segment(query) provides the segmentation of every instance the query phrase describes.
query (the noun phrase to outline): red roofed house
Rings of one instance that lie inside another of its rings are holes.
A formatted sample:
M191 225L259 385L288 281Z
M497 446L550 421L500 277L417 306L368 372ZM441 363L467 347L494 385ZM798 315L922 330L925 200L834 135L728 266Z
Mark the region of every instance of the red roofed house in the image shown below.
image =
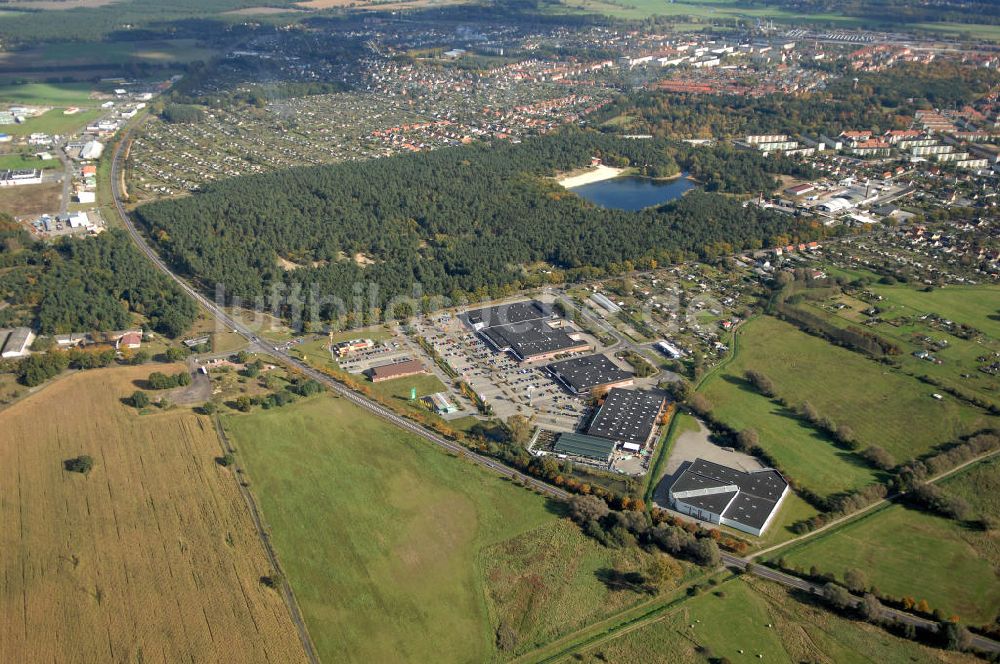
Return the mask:
M124 334L116 340L116 350L129 349L136 349L140 348L142 340L142 332L130 331Z
M866 141L871 138L873 132L866 130L860 131L844 131L839 135L851 142L855 142Z
M425 373L427 368L418 360L411 359L403 361L373 367L368 372L373 383Z
M910 130L889 130L884 135L885 140L891 144L894 144L902 140L919 138L923 135L923 131L912 129Z

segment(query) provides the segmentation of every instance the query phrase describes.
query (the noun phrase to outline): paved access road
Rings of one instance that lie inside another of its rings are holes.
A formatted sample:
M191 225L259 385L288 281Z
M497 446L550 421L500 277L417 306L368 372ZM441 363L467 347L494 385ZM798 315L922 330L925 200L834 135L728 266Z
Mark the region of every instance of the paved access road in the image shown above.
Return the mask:
M246 338L252 350L264 352L332 390L372 413L453 453L464 457L501 475L517 480L530 487L558 499L568 499L569 493L509 467L488 457L478 454L455 442L447 439L401 416L370 399L351 390L327 375L316 370L275 345L268 345L258 337L254 331L232 317L221 307L206 297L173 272L139 232L121 200L121 157L129 139L130 130L124 133L115 151L111 171L113 196L116 209L129 234L142 253L162 271L170 277L187 293L215 317L222 325Z

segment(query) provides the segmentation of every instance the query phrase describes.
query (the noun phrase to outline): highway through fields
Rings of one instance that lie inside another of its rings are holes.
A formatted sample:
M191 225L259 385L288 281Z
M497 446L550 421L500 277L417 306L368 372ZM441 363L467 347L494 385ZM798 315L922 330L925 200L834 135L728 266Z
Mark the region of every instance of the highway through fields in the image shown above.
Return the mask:
M398 414L376 402L348 388L329 376L316 370L276 345L270 345L260 339L254 331L228 314L221 306L212 301L173 272L137 229L126 209L121 198L121 156L129 138L127 131L122 137L115 151L111 171L114 205L126 229L140 251L163 272L174 280L185 292L215 317L220 324L247 339L252 350L266 353L368 411L399 427L425 439L443 448L449 452L468 459L492 471L517 481L554 498L564 500L569 498L569 493L516 470L488 457L476 453L456 442L449 440Z
M256 332L232 317L218 304L212 301L174 272L150 245L136 227L121 198L122 174L121 159L131 133L131 128L122 134L114 152L111 171L111 188L117 213L136 246L155 266L177 283L180 288L209 312L222 325L247 339L251 349L265 353L354 403L360 407L398 427L422 438L461 458L467 459L493 472L516 481L538 492L558 500L566 500L571 496L568 492L525 474L489 457L473 452L459 443L447 439L400 415L343 385L331 377L314 369L275 344L271 345L260 339ZM752 564L751 573L789 587L812 593L821 593L820 587L798 577L756 564L745 558L724 554L721 561L727 566L743 569ZM937 623L895 609L885 608L885 613L903 622L929 629L937 629ZM973 634L973 646L991 652L1000 652L1000 643ZM312 646L303 626L299 626L306 652L312 655ZM289 606L298 625L303 625L294 602ZM266 534L260 533L267 547Z

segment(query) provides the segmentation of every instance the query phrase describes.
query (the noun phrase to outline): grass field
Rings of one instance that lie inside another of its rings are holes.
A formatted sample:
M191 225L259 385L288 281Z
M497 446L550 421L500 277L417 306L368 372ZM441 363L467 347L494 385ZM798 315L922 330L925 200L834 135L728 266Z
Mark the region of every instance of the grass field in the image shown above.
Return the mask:
M977 513L981 515L1000 515L1000 458L995 457L987 461L976 465L968 470L942 481L940 485L952 494L958 495L966 499Z
M926 375L950 387L1000 406L1000 381L978 370L983 363L979 358L1000 351L1000 317L995 302L1000 301L1000 288L994 286L948 287L925 293L905 285L889 286L875 284L870 288L884 299L877 302L882 321L871 328L877 334L896 343L903 351L897 358L903 371L914 376ZM842 295L828 299L800 305L840 327L862 324L868 317L863 313L871 304L854 296ZM920 320L929 313L976 328L983 335L968 340L952 334L931 320ZM930 350L939 363L917 358L914 353L921 350ZM945 348L929 345L928 339L948 342ZM866 276L861 272L853 276Z
M60 163L57 159L45 160L41 160L29 154L6 154L0 156L0 169L41 169L46 170L60 167Z
M871 290L908 309L908 313L919 315L927 313L935 313L950 319L974 326L995 339L1000 339L1000 286L991 285L975 286L950 286L925 292L903 285L888 286L879 284L872 284Z
M0 188L0 211L16 216L41 214L46 213L59 213L62 193L62 185L56 182L33 185L25 185Z
M411 388L416 388L417 399L444 390L445 386L437 377L431 374L424 374L375 383L369 385L374 393L384 397L402 402L409 403Z
M601 619L610 613L625 609L649 597L624 589L610 590L600 579L601 574L610 569L641 572L650 565L651 556L640 549L608 549L580 536L576 526L566 520L560 520L487 548L481 555L481 564L487 580L487 600L494 624L509 627L515 636L515 645L510 652L516 654L527 652ZM676 562L671 580L661 591L669 591L680 585L689 575L699 570Z
M88 83L29 83L25 84L0 86L0 101L15 104L47 106L83 106L94 103L91 97L93 86Z
M706 661L748 662L753 661L793 663L814 662L845 664L878 662L882 664L901 664L915 662L976 662L972 656L931 649L893 636L867 624L850 621L791 597L783 587L750 577L741 577L720 585L714 593L706 593L687 601L661 619L579 653L575 661L618 664L663 661L680 664L699 664Z
M821 25L839 28L872 28L871 22L864 19L831 12L800 12L781 8L777 6L753 5L731 0L562 0L549 6L549 11L553 13L593 13L626 19L643 19L655 16L685 18L697 23L702 23L754 19L771 19L782 23L806 25ZM1000 28L994 25L929 22L896 25L896 30L916 30L953 36L964 34L976 39L1000 41Z
M979 624L993 621L1000 609L1000 583L997 579L997 534L987 535L963 524L896 505L892 505L809 542L796 546L781 554L789 564L808 569L814 564L823 572L832 572L842 579L845 570L853 568L863 571L870 582L883 593L898 597L909 596L917 600L926 599L932 609L939 608L948 616L956 614L966 623Z
M175 62L207 61L218 54L216 50L202 45L195 39L173 39L169 40L69 42L54 42L25 50L11 51L0 54L0 64L7 70L16 70L20 67L58 66L63 67L75 66L116 65L132 62L162 63ZM69 104L78 105L87 101L86 96L70 99L61 92L52 97L43 92L43 101L29 102L25 99L16 100L25 103ZM47 84L39 83L34 85L61 88L71 91L73 86L90 91L93 86L87 83L73 84Z
M876 472L863 463L857 456L835 446L830 440L796 417L785 408L758 394L749 387L735 380L742 373L737 366L732 366L722 375L706 384L703 391L714 405L713 412L715 416L737 430L749 428L756 430L760 438L760 444L793 479L823 496L864 486L878 480ZM739 365L739 359L732 364Z
M84 128L90 123L100 117L102 112L100 109L86 110L70 115L63 114L63 108L55 108L38 116L26 119L23 123L4 126L5 131L13 136L26 136L33 133L43 133L53 135L63 135L73 133Z
M839 27L859 26L863 23L860 19L829 13L804 13L785 10L777 7L749 6L728 0L673 1L661 0L562 0L561 6L572 11L603 14L619 18L632 19L642 19L654 16L685 17L702 21L718 21L753 18L772 18L777 20L835 24Z
M931 398L932 388L907 375L878 364L857 353L830 344L821 339L806 334L787 323L765 316L749 322L742 332L739 356L704 386L705 394L716 405L717 415L738 429L748 426L758 428L765 449L776 449L793 464L788 470L815 489L829 488L825 482L814 482L808 477L831 472L856 479L868 470L854 465L854 455L834 447L781 406L756 394L742 377L746 369L755 369L770 377L778 393L796 405L808 400L822 416L830 418L836 424L848 424L862 445L879 445L903 461L969 432L996 425L996 418L952 398L937 401ZM803 441L812 445L806 452Z
M226 661L293 662L306 660L282 597L258 581L271 570L233 476L214 462L221 449L211 421L182 409L141 415L119 401L136 388L131 381L149 376L150 366L90 371L60 379L0 414L0 602L0 662L80 661L135 662ZM88 476L63 471L63 460L82 454L90 454L96 462Z
M917 23L908 25L910 28L946 34L950 36L967 34L973 38L987 40L996 42L1000 40L1000 26L985 24L972 24L939 22L937 23Z
M566 628L644 596L608 590L594 572L630 555L600 547L557 517L545 499L441 452L358 409L345 400L324 395L283 408L227 417L225 423L261 504L275 544L322 658L326 661L392 662L397 661L477 662L495 659L495 630L502 617L522 614L521 600L528 598L536 611L517 628L525 643L532 642L550 620ZM560 577L553 570L568 567Z

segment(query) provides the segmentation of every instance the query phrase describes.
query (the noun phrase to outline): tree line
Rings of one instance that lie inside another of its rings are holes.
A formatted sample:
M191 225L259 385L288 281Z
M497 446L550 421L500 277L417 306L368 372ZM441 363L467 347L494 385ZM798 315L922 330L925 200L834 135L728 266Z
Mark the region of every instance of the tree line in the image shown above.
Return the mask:
M167 277L155 269L136 249L124 231L112 230L98 236L79 239L63 238L51 245L32 241L16 231L4 231L0 224L0 266L16 268L0 273L0 294L16 308L30 310L33 314L32 326L45 335L79 332L123 330L133 326L133 315L144 316L150 328L169 337L179 336L189 328L197 314L196 305Z

